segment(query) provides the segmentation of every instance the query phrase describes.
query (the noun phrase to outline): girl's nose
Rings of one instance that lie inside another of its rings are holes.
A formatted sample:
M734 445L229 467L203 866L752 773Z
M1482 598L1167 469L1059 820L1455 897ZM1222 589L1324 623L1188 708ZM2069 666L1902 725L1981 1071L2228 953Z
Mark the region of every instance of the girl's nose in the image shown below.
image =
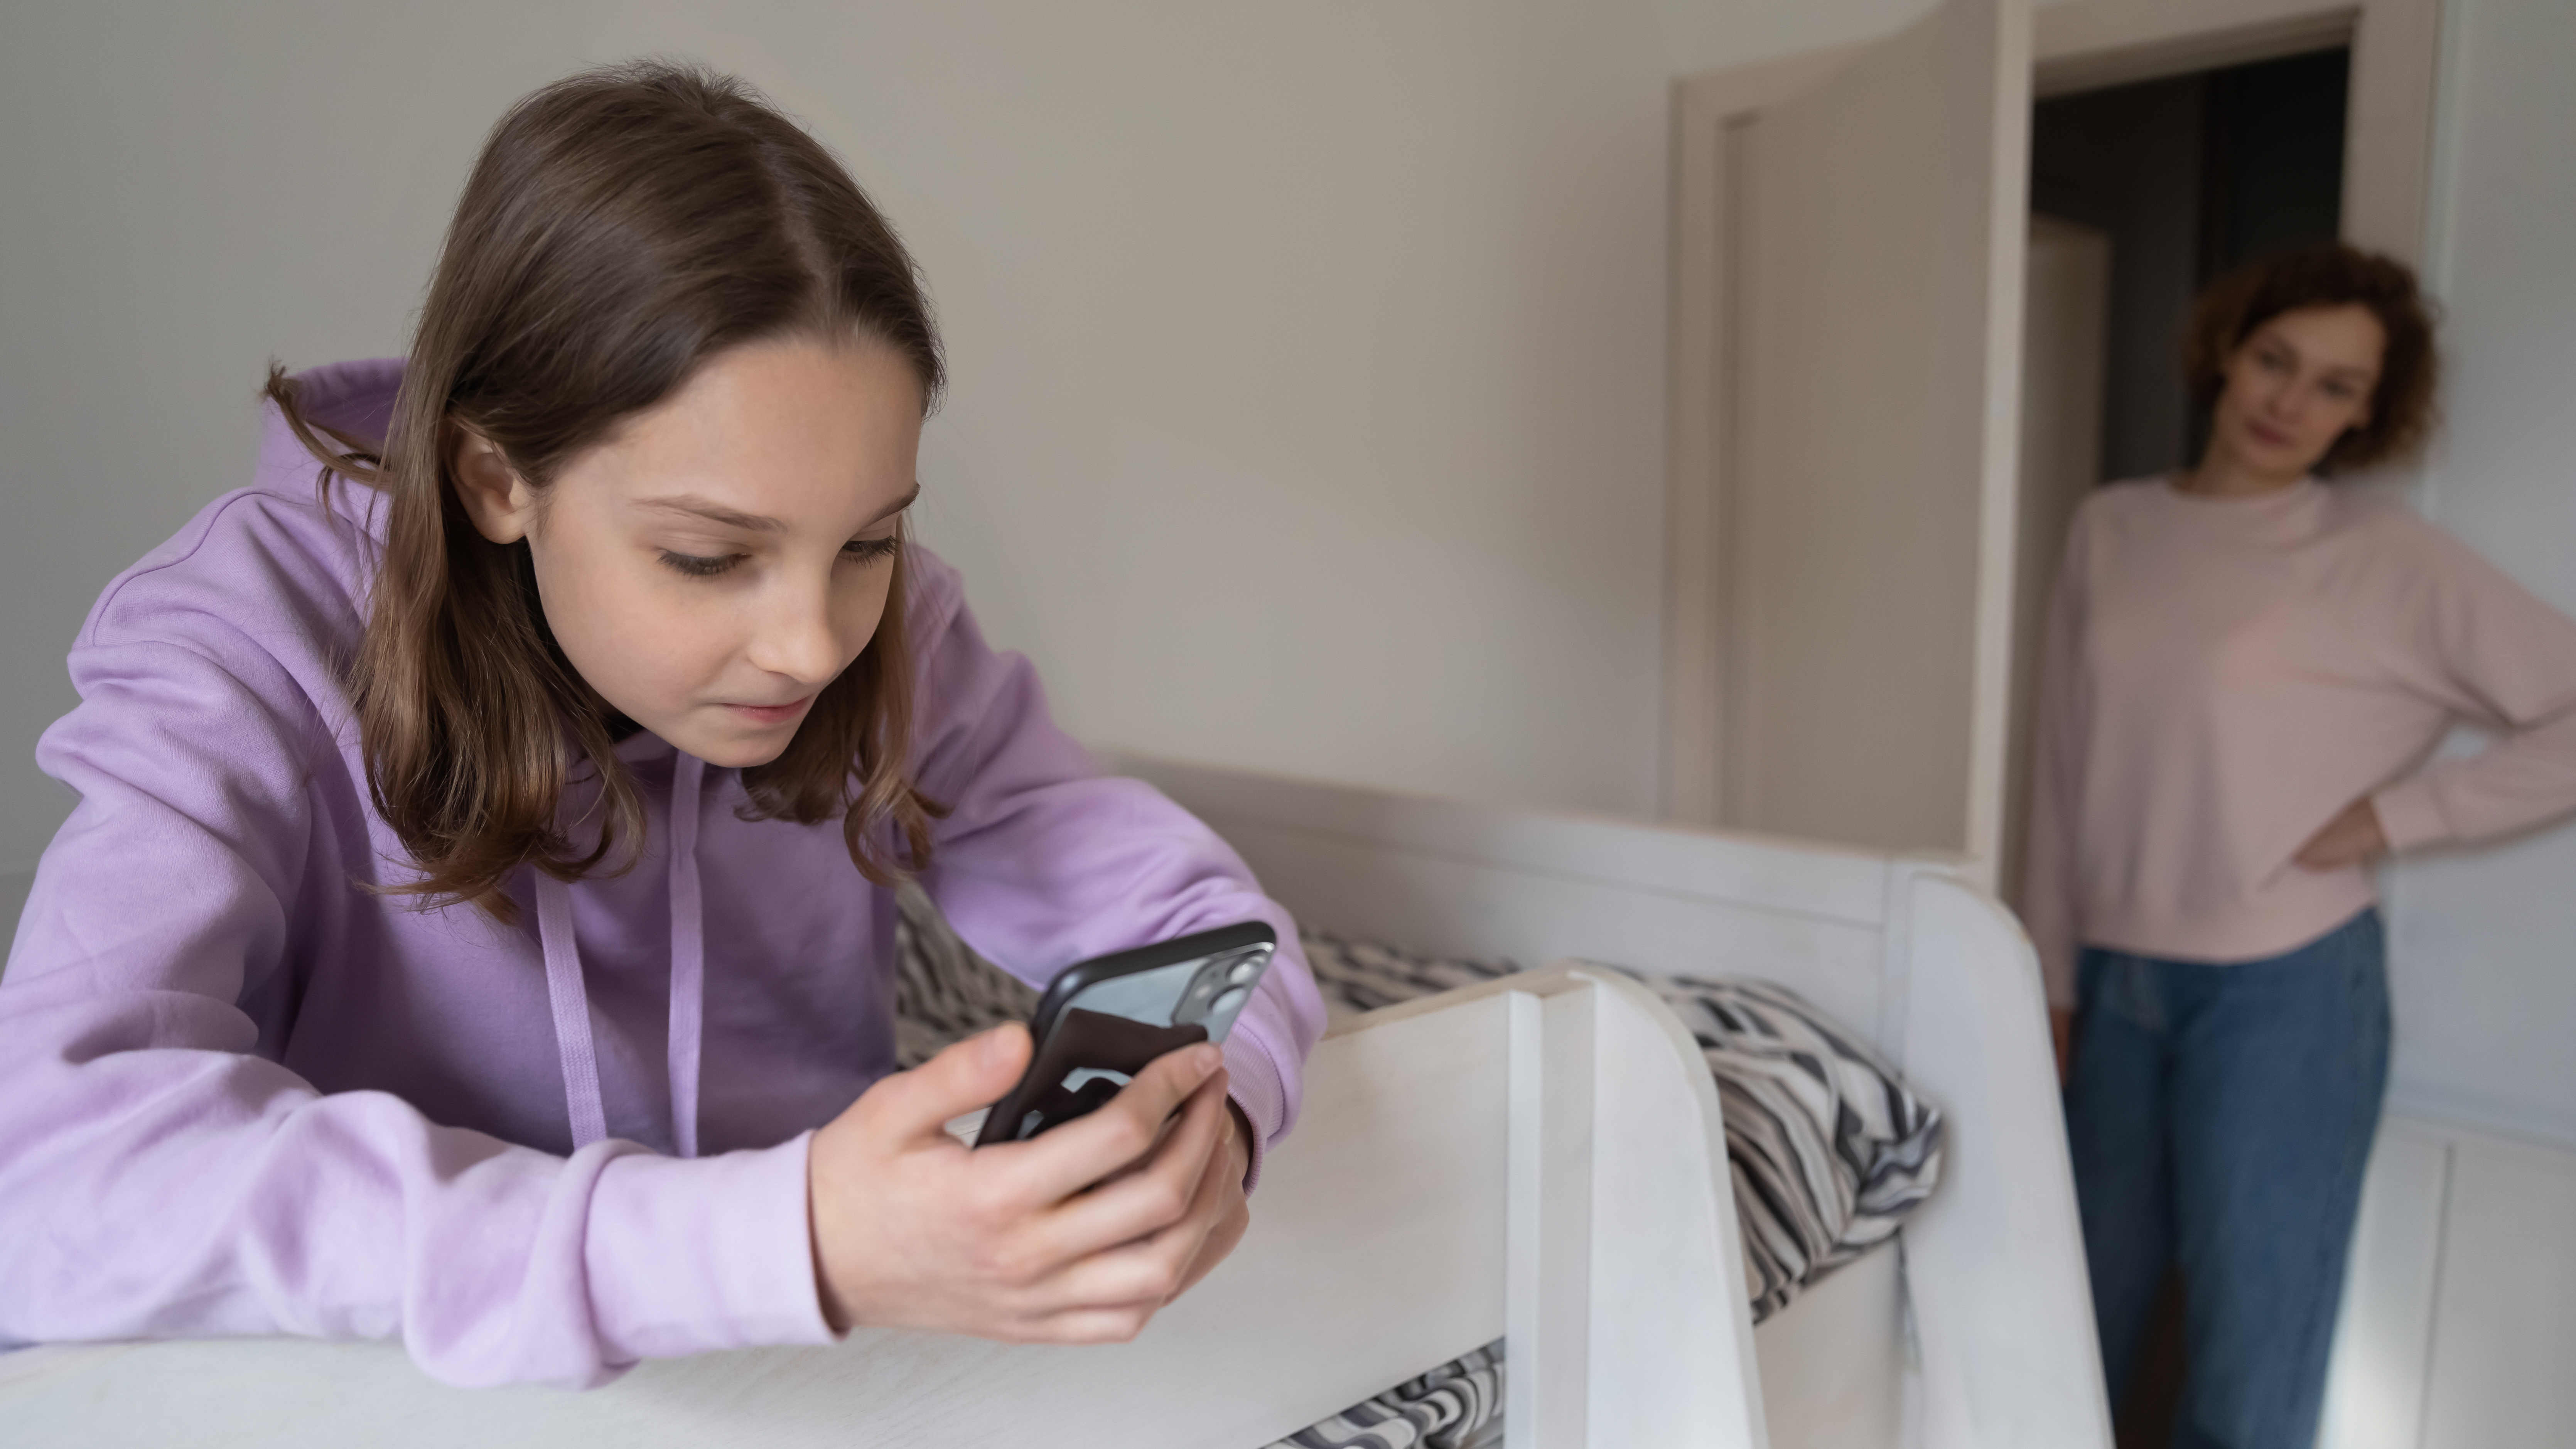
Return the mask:
M764 614L750 650L751 662L766 672L791 678L803 683L819 685L831 679L845 663L827 589L785 587Z

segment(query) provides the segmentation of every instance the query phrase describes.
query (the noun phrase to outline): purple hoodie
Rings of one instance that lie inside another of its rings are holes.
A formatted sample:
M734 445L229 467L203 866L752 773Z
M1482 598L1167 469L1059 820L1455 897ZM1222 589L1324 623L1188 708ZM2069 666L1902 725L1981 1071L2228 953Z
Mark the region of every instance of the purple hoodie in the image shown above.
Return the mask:
M314 464L272 413L253 487L217 498L174 538L108 585L68 659L83 702L43 736L39 763L82 797L42 861L0 984L0 1342L268 1334L402 1338L422 1369L453 1384L598 1384L641 1357L827 1340L808 1240L808 1136L892 1067L892 899L853 868L837 823L745 822L741 779L641 734L622 747L648 802L648 832L634 869L565 887L521 873L519 926L464 906L429 911L371 888L406 880L405 851L370 805L352 711L337 668L361 633L363 535L382 536L370 490L342 482L319 502ZM1034 985L1083 957L1254 917L1274 926L1283 951L1224 1047L1234 1097L1256 1129L1255 1158L1295 1120L1302 1064L1324 1017L1290 920L1214 833L1141 782L1109 778L1051 721L1028 661L986 646L950 567L915 549L910 610L921 674L915 778L950 807L922 883L970 943ZM305 379L321 419L381 437L400 363L323 368Z

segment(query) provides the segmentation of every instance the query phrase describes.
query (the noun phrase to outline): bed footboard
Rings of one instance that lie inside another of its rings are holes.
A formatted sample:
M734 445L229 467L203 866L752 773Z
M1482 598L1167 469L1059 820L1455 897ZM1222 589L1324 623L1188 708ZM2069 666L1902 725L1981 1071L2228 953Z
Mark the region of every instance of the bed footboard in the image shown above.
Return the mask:
M1955 880L1919 871L1902 879L1903 1066L1949 1113L1944 1183L1901 1232L1925 1381L1923 1442L1930 1447L2109 1445L2107 1403L2042 990L2035 959L2019 925L1989 896Z
M1221 831L1276 897L1313 925L1428 952L1535 959L1575 955L1668 975L1751 975L1787 985L1863 1031L1946 1113L1944 1183L1902 1233L1905 1291L1921 1371L1906 1441L1936 1449L2082 1449L2111 1440L2037 964L2019 925L1948 856L1879 853L1809 842L1432 799L1127 757L1115 764L1152 782Z
M420 1376L396 1346L269 1339L38 1349L0 1357L0 1442L108 1446L476 1445L478 1449L689 1446L1027 1445L1254 1449L1510 1331L1507 1403L1515 1443L1700 1445L1755 1449L1764 1442L1717 1103L1694 1044L1658 1000L1615 974L1560 967L1361 1019L1324 1040L1312 1060L1302 1126L1271 1158L1244 1246L1131 1344L1096 1348L1022 1347L890 1332L860 1332L838 1348L731 1353L649 1364L594 1392L447 1389Z

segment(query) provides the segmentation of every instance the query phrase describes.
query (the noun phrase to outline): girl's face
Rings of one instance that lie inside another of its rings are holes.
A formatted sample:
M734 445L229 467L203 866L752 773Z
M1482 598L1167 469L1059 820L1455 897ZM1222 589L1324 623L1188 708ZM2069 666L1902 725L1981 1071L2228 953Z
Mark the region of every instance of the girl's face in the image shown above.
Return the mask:
M2224 388L2213 411L2212 447L2252 474L2289 483L2311 471L2347 429L2366 423L2385 348L2385 329L2366 307L2346 304L2298 309L2274 316L2255 330L2228 359Z
M782 754L822 688L855 660L874 635L889 595L900 515L913 499L923 397L908 365L893 349L872 343L789 339L741 346L710 358L670 399L623 422L608 439L577 456L542 495L529 488L488 441L463 433L454 462L461 496L479 531L498 544L527 539L547 623L570 662L610 705L662 739L717 766L754 767Z

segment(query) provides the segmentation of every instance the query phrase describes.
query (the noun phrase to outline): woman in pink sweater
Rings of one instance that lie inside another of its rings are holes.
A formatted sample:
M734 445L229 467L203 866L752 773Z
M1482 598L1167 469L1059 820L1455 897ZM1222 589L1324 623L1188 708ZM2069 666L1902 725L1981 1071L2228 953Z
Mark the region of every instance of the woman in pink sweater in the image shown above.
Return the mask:
M2431 424L2436 364L2429 320L2406 268L2343 246L2291 253L2218 284L2198 305L2186 351L2189 378L2211 417L2210 444L2195 470L2102 488L2077 515L2047 632L2024 910L2047 976L2067 1078L2066 1103L2100 1336L2115 1402L2121 1395L2159 1279L2178 1264L2186 1289L2189 1370L2174 1443L2306 1448L2315 1431L2343 1266L2387 1072L2389 1008L2371 865L2391 849L2506 832L2576 807L2576 626L2430 526L2317 479L2407 454ZM2479 721L2509 736L2477 756L2414 769L2456 717Z

